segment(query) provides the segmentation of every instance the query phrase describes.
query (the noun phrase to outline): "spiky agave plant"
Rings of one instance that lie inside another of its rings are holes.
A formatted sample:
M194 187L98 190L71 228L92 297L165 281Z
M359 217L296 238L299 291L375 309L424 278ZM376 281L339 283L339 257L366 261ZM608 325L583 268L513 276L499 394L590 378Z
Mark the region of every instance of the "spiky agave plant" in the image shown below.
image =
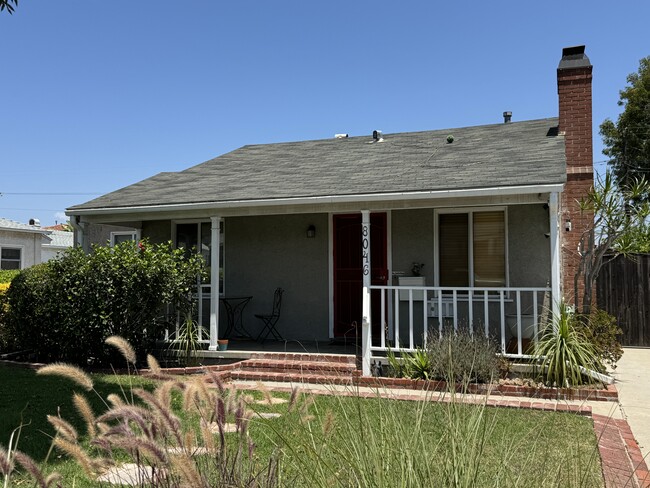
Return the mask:
M535 354L539 359L545 382L549 386L555 386L562 387L579 385L584 383L586 370L599 370L597 351L584 335L578 326L576 314L567 303L561 302L557 311L550 322L544 328L535 346Z

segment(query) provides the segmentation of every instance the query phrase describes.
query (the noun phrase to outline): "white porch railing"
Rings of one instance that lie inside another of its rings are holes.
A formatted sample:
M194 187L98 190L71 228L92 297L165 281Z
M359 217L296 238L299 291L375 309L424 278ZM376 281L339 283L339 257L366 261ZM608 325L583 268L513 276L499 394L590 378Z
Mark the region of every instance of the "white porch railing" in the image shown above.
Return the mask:
M363 289L368 299L363 314L363 325L368 328L369 339L364 344L364 370L373 352L396 350L412 351L426 343L430 333L442 334L443 329L467 328L472 333L478 332L497 340L504 354L509 340L517 337L517 349L515 355L524 355L524 340L537 336L539 324L546 321L550 315L551 287L508 287L500 288L404 286L381 286L373 285Z

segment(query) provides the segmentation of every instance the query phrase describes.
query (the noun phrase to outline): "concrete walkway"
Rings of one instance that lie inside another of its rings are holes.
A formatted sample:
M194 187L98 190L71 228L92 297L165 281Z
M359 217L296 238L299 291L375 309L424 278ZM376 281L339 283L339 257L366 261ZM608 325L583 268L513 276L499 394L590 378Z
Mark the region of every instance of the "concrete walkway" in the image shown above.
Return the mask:
M619 393L619 406L623 418L628 421L645 459L650 452L650 348L624 348L624 353L613 375L617 381L616 386Z

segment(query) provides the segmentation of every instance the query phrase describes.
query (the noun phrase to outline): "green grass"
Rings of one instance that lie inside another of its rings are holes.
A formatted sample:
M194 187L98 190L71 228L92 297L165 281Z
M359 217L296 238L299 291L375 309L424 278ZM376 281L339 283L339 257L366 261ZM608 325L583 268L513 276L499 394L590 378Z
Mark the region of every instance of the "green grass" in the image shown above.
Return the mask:
M291 415L272 420L261 420L250 426L262 457L280 446L285 454L284 467L290 479L297 472L314 475L308 479L310 486L337 486L335 479L347 471L367 472L353 477L360 486L373 486L378 478L381 486L429 486L419 483L418 479L440 480L435 486L603 486L595 433L590 419L571 414L496 408L434 402L392 401L354 397L318 396L311 410L313 418L307 426ZM265 410L286 411L286 406L265 408ZM458 461L458 465L449 465L451 459ZM328 419L334 419L331 426Z
M60 413L61 417L71 422L80 432L84 431L84 424L77 413L72 403L73 392L83 392L83 389L66 379L54 376L39 376L32 370L4 365L0 365L0 444L7 446L12 431L22 423L23 427L20 436L20 449L38 461L43 460L49 450L51 438L54 434L54 428L46 421L46 415L56 415ZM95 384L95 388L104 399L110 393L121 394L122 390L128 391L131 384L153 390L155 383L142 377L132 377L107 374L92 374L92 378ZM106 410L102 400L95 395L88 394L88 398L95 411Z
M267 420L253 415L248 431L255 444L254 461L263 467L271 455L280 455L282 471L281 486L527 486L603 486L594 431L590 419L570 414L471 406L420 401L413 402L334 396L309 397L301 395L300 400L290 413L288 404L270 405L250 404L256 412L275 412L283 414L280 418ZM37 376L34 371L0 365L0 444L6 445L12 430L22 422L27 425L22 430L19 448L41 462L47 453L54 430L44 416L60 412L62 417L72 422L83 433L85 429L71 402L72 393L81 389L68 380L52 376ZM141 378L107 375L92 375L96 390L105 398L108 393L118 393L131 382L152 390L154 382ZM66 486L97 486L93 482L86 480L76 463L57 453L50 460L48 470L55 469L63 474ZM96 412L104 410L102 401L87 394ZM185 413L179 413L185 425L196 425L196 419ZM244 392L258 399L264 398L263 392ZM182 403L178 397L171 403L180 411ZM229 434L229 443L236 444L236 434ZM289 397L282 394L272 394L276 397Z

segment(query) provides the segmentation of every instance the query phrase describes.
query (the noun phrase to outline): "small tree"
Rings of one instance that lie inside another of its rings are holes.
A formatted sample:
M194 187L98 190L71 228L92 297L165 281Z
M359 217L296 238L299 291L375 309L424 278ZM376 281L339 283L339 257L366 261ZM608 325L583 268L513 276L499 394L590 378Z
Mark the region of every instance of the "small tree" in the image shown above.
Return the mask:
M9 14L13 14L15 8L18 4L18 0L0 0L0 11L6 10Z
M618 105L624 107L616 122L607 119L600 125L600 130L605 146L603 153L610 158L609 163L613 169L616 179L620 186L627 186L633 184L636 177L650 175L650 56L640 60L638 71L630 74L627 78L628 86L621 90Z
M624 188L616 184L611 172L607 171L604 177L597 177L595 187L579 203L582 212L594 214L594 222L583 233L580 240L578 250L580 261L578 270L574 278L574 295L577 300L580 280L584 283L584 293L582 303L582 315L587 316L591 313L593 289L603 264L621 254L626 254L634 250L629 243L635 234L641 229L647 228L646 220L650 213L650 204L646 201L650 190L650 184L643 178L635 178Z

